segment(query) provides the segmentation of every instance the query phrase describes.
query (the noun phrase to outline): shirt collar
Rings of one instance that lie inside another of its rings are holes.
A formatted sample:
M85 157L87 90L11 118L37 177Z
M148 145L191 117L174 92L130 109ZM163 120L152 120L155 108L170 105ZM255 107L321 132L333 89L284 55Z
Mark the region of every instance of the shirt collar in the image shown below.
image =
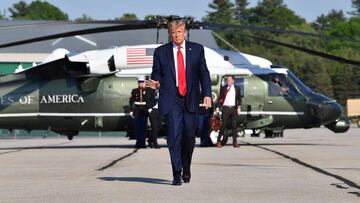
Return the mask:
M185 41L186 41L185 39L181 45L182 48L185 48ZM173 42L172 41L173 48L177 48L177 45Z

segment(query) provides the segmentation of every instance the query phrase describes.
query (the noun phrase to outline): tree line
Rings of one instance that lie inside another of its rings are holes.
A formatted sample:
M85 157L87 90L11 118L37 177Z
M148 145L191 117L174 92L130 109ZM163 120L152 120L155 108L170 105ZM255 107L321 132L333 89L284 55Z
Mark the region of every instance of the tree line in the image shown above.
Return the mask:
M351 0L353 11L348 13L350 17L347 17L342 10L332 10L327 14L322 14L313 22L306 22L304 18L295 14L282 0L260 0L255 7L249 7L249 0L213 0L208 6L207 15L203 17L202 21L214 23L237 24L241 25L262 26L291 30L295 30L317 34L351 39L354 41L334 40L326 40L322 38L258 31L243 30L232 28L214 31L227 40L232 45L243 52L263 57L270 60L275 64L280 64L287 67L297 75L309 86L313 89L337 100L344 105L348 98L360 98L360 67L332 61L300 52L287 48L245 37L245 35L253 35L324 52L352 60L359 61L360 57L360 44L354 40L360 40L360 0ZM60 20L65 21L69 20L68 15L56 7L44 1L34 1L28 4L24 1L20 1L8 9L12 19L49 20ZM121 16L114 19L116 20L138 20L136 14L130 13L126 13ZM89 16L84 14L74 21L85 21L94 20ZM228 49L232 49L228 45L218 39L219 46ZM5 12L0 12L0 19L5 17ZM147 19L152 16L149 15L144 18Z

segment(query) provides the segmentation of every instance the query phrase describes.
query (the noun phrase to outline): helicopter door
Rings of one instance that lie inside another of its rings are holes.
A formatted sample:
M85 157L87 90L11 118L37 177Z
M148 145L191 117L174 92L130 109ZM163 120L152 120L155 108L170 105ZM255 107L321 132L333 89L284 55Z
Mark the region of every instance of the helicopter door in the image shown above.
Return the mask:
M278 73L264 76L267 91L265 95L266 95L266 101L264 107L264 114L270 115L273 119L273 127L280 127L282 128L286 126L287 128L292 127L299 126L301 122L301 117L304 113L305 107L305 100L301 94L297 90L290 82L285 74L276 74Z
M256 75L250 77L246 77L244 82L245 86L245 95L242 102L242 110L241 115L245 114L244 123L246 123L246 127L251 129L260 128L267 125L272 122L270 121L267 115L262 115L261 112L263 111L265 100L265 85L262 78L261 78Z

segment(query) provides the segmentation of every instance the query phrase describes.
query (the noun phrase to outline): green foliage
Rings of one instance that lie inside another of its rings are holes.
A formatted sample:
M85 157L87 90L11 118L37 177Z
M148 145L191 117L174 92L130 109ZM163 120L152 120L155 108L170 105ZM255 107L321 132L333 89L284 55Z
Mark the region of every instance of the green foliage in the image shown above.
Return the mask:
M89 16L85 14L82 14L82 16L75 19L76 23L77 22L92 21L93 19Z
M208 11L208 16L206 20L210 22L219 23L230 23L234 22L234 4L228 0L213 0L213 2L208 5L213 11Z
M339 10L332 9L329 13L330 14L324 15L322 14L321 16L317 17L316 21L312 24L315 29L321 32L327 30L332 27L339 23L347 21L346 20L345 16L342 10L337 11Z
M11 8L9 8L10 13L12 18L21 19L25 18L25 17L27 14L27 8L28 6L25 1L20 1L19 3L13 4L13 7Z
M155 15L146 15L144 18L144 20L146 20L155 19Z
M360 97L360 67L353 66L339 63L287 48L246 37L240 34L251 35L274 40L299 46L359 61L360 57L360 43L341 40L334 40L328 41L313 37L306 37L294 35L234 29L227 29L215 32L227 40L232 45L242 52L251 54L266 58L276 64L280 64L287 67L291 70L310 87L316 91L336 99L342 104L346 104L346 99ZM314 23L308 23L302 18L298 16L283 3L283 0L261 0L254 8L247 8L247 0L236 0L234 6L221 7L220 5L231 5L225 3L230 1L214 1L208 6L214 10L207 15L204 19L210 22L217 23L239 23L253 25L271 26L277 28L296 30L318 34L356 39L360 40L360 17L345 18L343 11L333 10L326 15L320 15ZM217 39L220 47L227 49L231 49L227 44Z
M137 16L135 15L137 14L131 13L126 13L124 14L123 15L123 16L116 18L115 19L115 20L124 21L129 21L138 20Z
M249 13L247 7L249 4L250 3L246 0L235 0L235 7L234 14L235 20L241 24L243 24L247 23Z
M249 9L249 18L248 20L250 24L255 24L260 25L271 26L281 28L287 28L291 25L302 24L305 20L298 16L284 4L283 5L283 0L261 0L256 7Z
M44 1L44 2L37 0L38 1L34 1L29 5L27 5L25 1L21 1L18 3L14 4L12 8L9 8L9 10L13 19L18 19L39 20L68 20L68 14L64 13L58 8Z
M4 13L0 11L0 19L5 19L5 11Z
M348 13L350 14L358 17L360 17L360 0L352 0L352 7L356 10Z

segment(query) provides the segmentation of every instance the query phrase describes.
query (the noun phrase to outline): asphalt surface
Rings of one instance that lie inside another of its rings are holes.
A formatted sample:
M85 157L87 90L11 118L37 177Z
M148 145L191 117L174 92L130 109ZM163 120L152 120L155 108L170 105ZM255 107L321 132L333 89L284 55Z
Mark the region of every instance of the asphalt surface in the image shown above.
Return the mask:
M351 128L346 134L335 134L325 128L304 130L286 130L284 138L277 138L271 139L246 137L239 138L241 146L238 150L230 145L219 148L195 148L193 159L191 183L180 186L170 186L172 179L169 157L164 138L159 140L162 145L161 149L137 149L132 148L134 141L123 137L117 138L103 138L75 137L73 141L67 141L65 137L42 139L37 138L25 139L0 139L0 202L163 202L360 202L360 128Z

